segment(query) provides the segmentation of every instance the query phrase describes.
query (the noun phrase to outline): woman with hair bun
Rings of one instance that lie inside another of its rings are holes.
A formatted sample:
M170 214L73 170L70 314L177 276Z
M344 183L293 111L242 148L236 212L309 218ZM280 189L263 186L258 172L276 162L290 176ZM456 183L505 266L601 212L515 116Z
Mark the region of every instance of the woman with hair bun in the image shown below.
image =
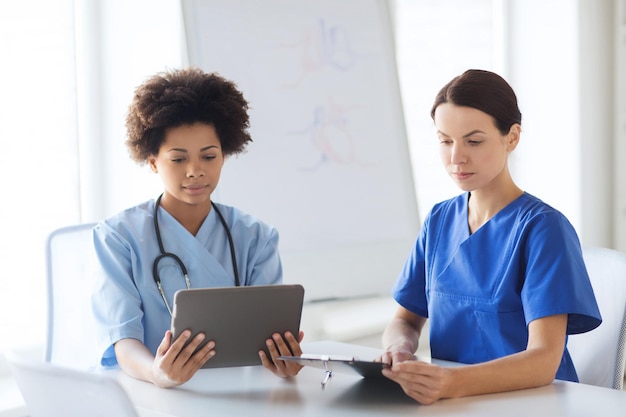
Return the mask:
M567 347L567 335L590 331L600 325L601 318L583 259L580 242L573 227L563 214L517 186L509 172L508 157L519 144L521 133L521 114L514 91L501 76L485 70L469 70L449 81L437 94L431 112L440 145L440 157L446 172L464 193L435 205L426 218L415 244L393 289L393 295L399 306L383 337L384 353L379 360L389 364L383 375L399 383L409 396L423 404L430 404L440 399L515 390L546 385L557 379L579 381ZM432 358L458 362L466 365L447 368L417 360L414 356L422 328L428 319Z

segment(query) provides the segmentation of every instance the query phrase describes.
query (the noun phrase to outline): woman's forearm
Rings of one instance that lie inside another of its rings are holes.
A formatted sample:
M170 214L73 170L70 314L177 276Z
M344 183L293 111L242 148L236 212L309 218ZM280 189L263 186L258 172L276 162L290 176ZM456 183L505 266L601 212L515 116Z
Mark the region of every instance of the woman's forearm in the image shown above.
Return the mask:
M115 344L115 351L120 368L126 373L134 378L148 382L155 383L153 376L152 369L154 361L154 357L144 344L136 339L122 339Z

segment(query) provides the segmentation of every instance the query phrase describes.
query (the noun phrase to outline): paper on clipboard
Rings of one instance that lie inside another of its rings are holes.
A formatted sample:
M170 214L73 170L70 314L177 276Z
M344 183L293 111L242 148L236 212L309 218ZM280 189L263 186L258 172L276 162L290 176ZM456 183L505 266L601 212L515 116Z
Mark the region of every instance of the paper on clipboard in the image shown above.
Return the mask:
M303 354L300 356L279 356L278 359L289 361L297 362L303 365L315 367L327 371L361 375L363 378L384 378L381 370L389 365L380 362L366 361L360 360L355 357L340 355Z

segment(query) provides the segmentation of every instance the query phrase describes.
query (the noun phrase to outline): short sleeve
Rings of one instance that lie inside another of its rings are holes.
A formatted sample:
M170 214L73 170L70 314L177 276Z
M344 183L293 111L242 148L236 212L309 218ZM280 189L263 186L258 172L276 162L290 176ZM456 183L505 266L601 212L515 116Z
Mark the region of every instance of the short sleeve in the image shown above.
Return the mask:
M143 312L141 305L141 298L132 280L131 253L130 246L114 231L107 224L101 223L96 226L93 233L95 250L101 265L101 273L96 278L97 284L92 297L92 309L97 325L97 330L99 338L98 345L102 354L101 365L106 366L113 366L117 364L113 344L124 338L134 338L143 342L144 334L142 322Z
M567 334L575 334L589 331L600 325L601 317L585 265L579 240L571 224L561 213L555 211L538 215L527 237L528 240L524 246L526 262L526 272L521 293L527 323L539 318L559 314L569 314Z
M428 306L426 294L426 273L425 250L425 244L430 214L425 221L423 226L417 238L414 246L406 261L400 274L392 290L392 296L401 306L414 313L423 317L428 317Z

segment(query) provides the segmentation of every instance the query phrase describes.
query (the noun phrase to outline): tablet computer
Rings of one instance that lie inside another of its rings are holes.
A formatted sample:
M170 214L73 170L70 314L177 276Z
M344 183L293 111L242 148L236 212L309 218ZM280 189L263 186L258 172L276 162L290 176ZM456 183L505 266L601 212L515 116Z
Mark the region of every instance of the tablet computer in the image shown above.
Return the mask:
M330 355L308 354L304 353L300 356L279 356L279 359L296 362L302 365L314 367L328 371L360 375L365 378L385 378L381 371L390 365L381 362L377 362L361 360L355 357L338 355Z
M262 365L257 352L262 349L267 352L265 341L275 332L283 334L287 331L293 332L297 339L299 333L304 294L304 288L300 285L285 285L252 286L188 289L175 292L171 328L175 340L185 329L190 329L194 335L203 332L206 336L205 343L211 340L215 341L216 355L207 361L202 368L212 368L257 365Z

